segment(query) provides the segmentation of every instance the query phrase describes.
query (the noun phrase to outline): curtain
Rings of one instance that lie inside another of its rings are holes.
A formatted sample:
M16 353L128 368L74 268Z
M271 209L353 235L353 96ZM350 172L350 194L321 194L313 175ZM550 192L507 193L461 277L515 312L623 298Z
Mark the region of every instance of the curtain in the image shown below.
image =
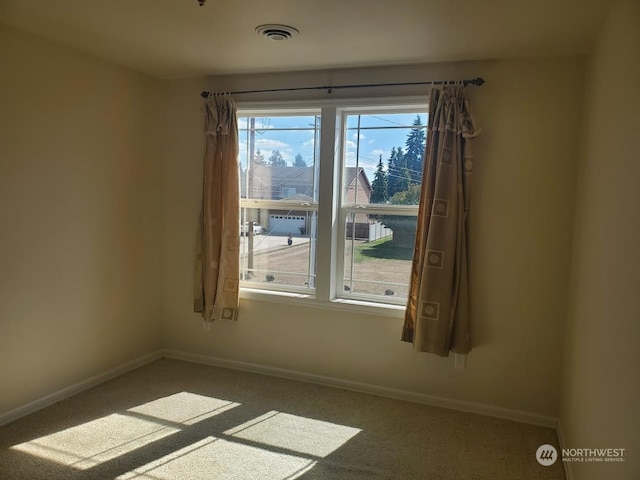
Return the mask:
M471 350L469 310L468 261L468 241L467 218L469 209L473 161L468 140L478 135L463 85L452 85L431 89L427 138L416 236L405 319L401 339L413 343L415 350L446 356L451 352L465 354Z
M219 319L236 320L239 300L239 248L240 244L239 205L238 148L238 133L236 109L232 100L226 96L218 95L206 101L204 106L206 143L203 165L203 190L201 211L199 219L195 264L194 311L201 313L204 321L209 322Z

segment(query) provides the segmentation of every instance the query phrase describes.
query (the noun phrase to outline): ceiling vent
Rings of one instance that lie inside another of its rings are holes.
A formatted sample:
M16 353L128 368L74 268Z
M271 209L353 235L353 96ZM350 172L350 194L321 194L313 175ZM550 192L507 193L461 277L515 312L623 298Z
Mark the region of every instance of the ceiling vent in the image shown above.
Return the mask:
M260 35L270 40L277 41L282 41L290 39L297 35L299 32L298 30L292 27L284 25L272 24L267 24L256 27L255 31Z

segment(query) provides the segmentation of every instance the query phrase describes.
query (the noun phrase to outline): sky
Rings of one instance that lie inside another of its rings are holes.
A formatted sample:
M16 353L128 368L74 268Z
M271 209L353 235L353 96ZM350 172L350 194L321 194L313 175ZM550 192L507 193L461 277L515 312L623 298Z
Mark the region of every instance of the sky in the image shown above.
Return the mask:
M357 165L364 168L369 180L373 181L375 171L381 154L385 168L392 148L399 146L404 147L407 135L412 124L416 117L417 113L397 114L382 113L376 114L349 115L346 122L347 130L345 139L346 157L346 167L356 167L356 152L358 161ZM266 161L274 150L278 150L289 166L293 163L296 154L300 153L309 166L313 165L314 153L314 128L315 116L256 118L255 148L260 151ZM247 128L249 121L246 117L238 117L241 166L245 167L248 154L247 149L249 138ZM426 112L418 115L424 125L427 121ZM358 130L358 117L360 117L360 130ZM408 128L392 128L403 126Z

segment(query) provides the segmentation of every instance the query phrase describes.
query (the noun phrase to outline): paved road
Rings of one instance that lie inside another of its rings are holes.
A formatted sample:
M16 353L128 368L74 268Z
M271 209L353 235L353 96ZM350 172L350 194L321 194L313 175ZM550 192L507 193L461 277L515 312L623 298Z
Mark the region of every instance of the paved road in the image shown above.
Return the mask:
M288 247L287 241L288 235L282 235L262 234L254 236L254 253L262 253ZM292 238L294 246L308 244L309 242L309 237L299 237L294 236ZM240 243L241 241L241 251L243 254L247 252L247 246L248 238L245 236L241 236Z

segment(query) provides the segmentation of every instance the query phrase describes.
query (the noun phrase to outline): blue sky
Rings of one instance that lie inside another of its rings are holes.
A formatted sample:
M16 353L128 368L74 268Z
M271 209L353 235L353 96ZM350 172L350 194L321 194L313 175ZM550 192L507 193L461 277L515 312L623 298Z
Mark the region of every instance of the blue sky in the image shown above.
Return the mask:
M389 128L387 127L411 126L416 116L415 112L409 114L374 114L360 115L360 131L358 136L357 123L359 115L349 115L347 122L346 153L346 166L356 166L356 151L358 151L358 165L364 168L371 182L381 154L385 166L391 150L395 146L404 146L409 128ZM260 150L266 161L274 150L279 150L287 164L291 165L297 153L300 153L309 166L313 164L314 153L314 116L303 117L282 117L256 118L256 123L255 148ZM246 166L248 135L247 129L248 118L239 118L240 141L240 159L242 166ZM419 114L422 123L426 125L426 114Z

